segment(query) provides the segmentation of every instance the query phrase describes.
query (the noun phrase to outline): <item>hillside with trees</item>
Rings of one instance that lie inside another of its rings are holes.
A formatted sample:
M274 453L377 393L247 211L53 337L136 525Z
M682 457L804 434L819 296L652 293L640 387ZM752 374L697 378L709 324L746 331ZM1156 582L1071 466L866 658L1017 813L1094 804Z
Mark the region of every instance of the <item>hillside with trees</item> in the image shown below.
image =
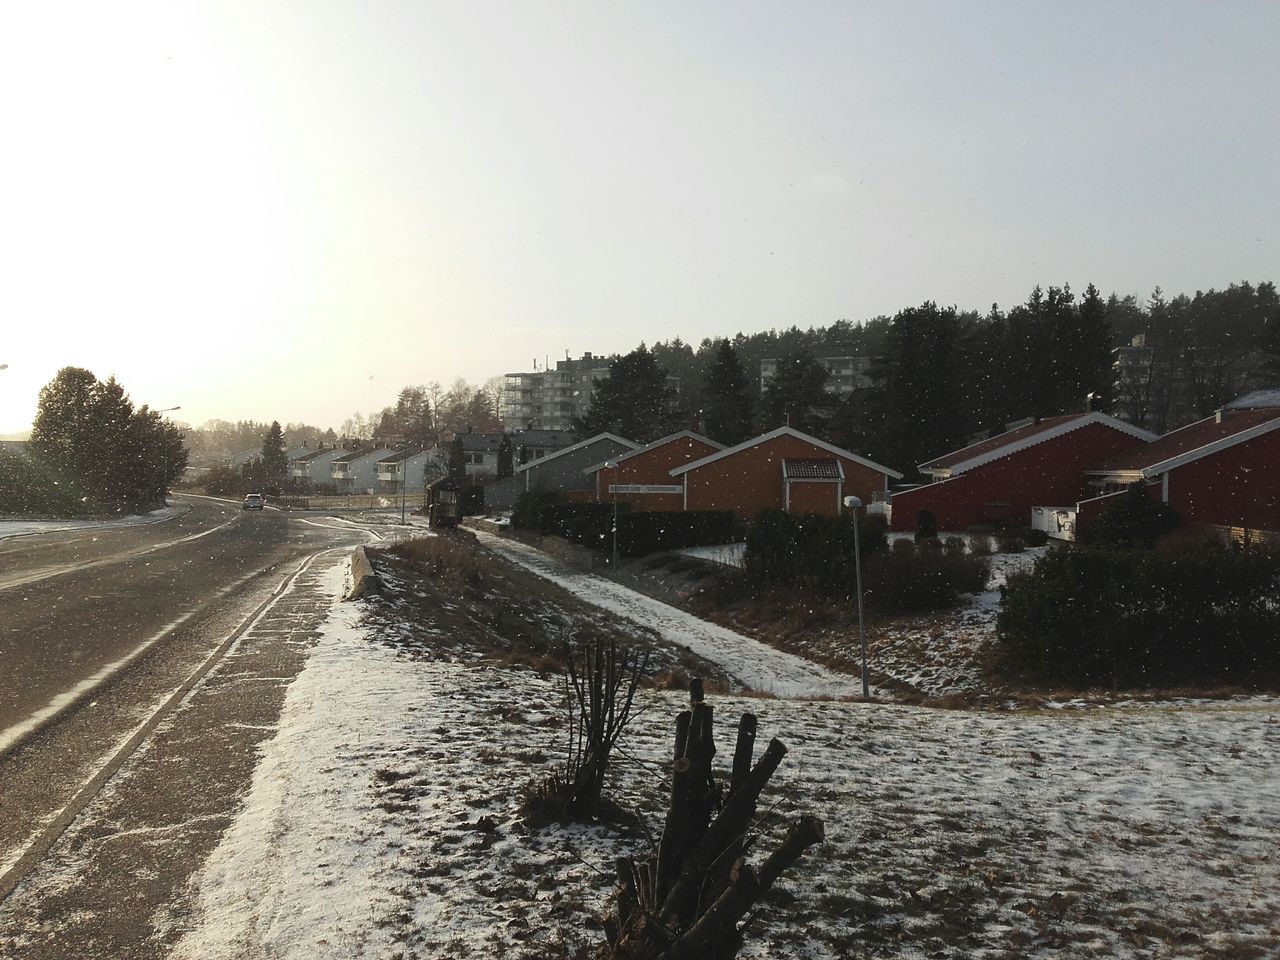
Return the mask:
M746 403L757 408L754 430L768 430L788 422L911 474L915 465L1015 420L1083 411L1087 404L1160 434L1204 417L1243 392L1280 381L1280 298L1272 281L1167 297L1158 288L1144 304L1132 296L1104 295L1091 283L1079 298L1068 285L1034 288L1025 302L1004 310L996 304L984 313L928 302L858 324L843 319L826 327L792 328L703 341L696 349L679 339L654 344L649 352L660 369L681 382L677 419L710 423L728 403L726 389L709 376L727 342L744 374ZM872 384L843 398L819 395L817 357L870 356ZM760 383L760 360L778 359L778 375L763 394Z

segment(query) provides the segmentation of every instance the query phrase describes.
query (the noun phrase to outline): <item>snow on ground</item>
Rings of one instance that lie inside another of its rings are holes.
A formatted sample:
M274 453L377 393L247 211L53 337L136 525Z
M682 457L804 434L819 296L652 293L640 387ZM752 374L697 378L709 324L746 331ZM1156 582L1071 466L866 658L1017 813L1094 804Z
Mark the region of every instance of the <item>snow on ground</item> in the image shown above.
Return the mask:
M650 629L669 642L685 646L701 657L717 664L749 690L791 697L836 697L861 695L860 682L797 656L780 651L761 642L699 618L606 578L573 570L569 566L525 544L473 530L480 543L502 557L550 580L584 601Z
M711 561L735 568L742 568L744 559L746 543L731 543L714 545L683 548L678 551L680 554Z
M932 697L984 691L989 684L981 671L986 649L993 639L1001 589L1010 573L1030 570L1034 562L1049 549L1041 546L1010 554L1000 553L991 556L991 575L985 592L963 597L957 607L934 614L885 619L868 630L869 657L877 674L887 675L919 692ZM855 631L831 644L828 651L838 656L851 657L857 655L858 640Z
M1280 780L1280 704L998 714L852 703L714 697L722 763L733 753L726 734L741 709L759 714L761 739L776 735L790 748L769 794L758 859L784 827L778 817L805 810L825 818L828 838L783 879L752 931L746 958L930 957L1027 958L1262 957L1280 949L1280 865L1273 846L1280 824L1273 788ZM560 756L559 687L530 673L459 661L407 659L356 624L360 605L337 605L308 665L288 693L278 733L266 746L244 808L198 877L196 924L174 955L181 958L553 957L601 939L593 920L606 907L613 858L638 844L601 826L532 830L517 815L519 788ZM643 812L656 830L675 712L684 706L683 694L644 692L644 711L625 738L610 795Z
M133 526L170 520L187 512L189 508L184 506L168 506L142 515L131 515L110 519L62 520L0 520L0 540L15 537L83 529L94 530Z

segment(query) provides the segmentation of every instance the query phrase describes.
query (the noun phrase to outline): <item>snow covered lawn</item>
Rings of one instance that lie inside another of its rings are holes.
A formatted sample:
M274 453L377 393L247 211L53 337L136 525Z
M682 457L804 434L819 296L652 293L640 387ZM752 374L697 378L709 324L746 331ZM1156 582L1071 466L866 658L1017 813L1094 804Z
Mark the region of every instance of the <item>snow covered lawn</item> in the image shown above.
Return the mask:
M1280 829L1280 704L989 714L842 702L715 697L722 759L727 762L729 728L743 708L759 714L761 742L775 734L791 748L768 796L763 833L776 836L783 816L806 810L826 819L828 839L783 880L756 924L746 957L1264 957L1280 950L1280 866L1274 852ZM558 957L600 940L594 919L607 906L612 858L644 842L602 826L530 831L517 814L520 787L561 755L560 686L529 671L480 663L458 650L428 659L398 651L392 627L360 624L361 604L335 605L310 662L289 691L278 733L264 751L244 808L199 876L194 927L175 955L189 958ZM685 703L678 692L647 692L611 789L656 826L674 713Z
M762 642L708 622L607 578L575 571L563 563L527 545L474 530L478 540L494 553L535 573L565 589L582 600L652 630L667 641L688 647L696 654L715 663L748 690L786 696L821 697L847 697L861 695L860 682L808 660L770 647Z
M185 514L189 508L184 506L168 506L145 514L106 519L62 520L0 520L0 540L15 537L82 529L93 530L116 528L166 521Z

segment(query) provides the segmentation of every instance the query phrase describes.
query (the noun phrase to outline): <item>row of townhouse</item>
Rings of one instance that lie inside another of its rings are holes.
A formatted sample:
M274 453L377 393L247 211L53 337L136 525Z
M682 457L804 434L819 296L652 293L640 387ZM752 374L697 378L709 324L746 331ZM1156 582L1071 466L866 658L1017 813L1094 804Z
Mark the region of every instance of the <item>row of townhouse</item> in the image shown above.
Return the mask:
M1135 481L1147 484L1153 496L1170 505L1186 521L1219 527L1238 537L1280 534L1280 389L1257 390L1226 405L1210 417L1159 436L1103 413L1087 412L1013 424L1005 432L920 465L918 470L933 480L929 483L891 496L891 529L912 530L922 509L932 511L940 529L963 530L971 526L1010 522L1030 524L1060 539L1072 539Z
M521 490L562 491L570 500L625 503L637 511L671 512L692 511L729 511L748 521L767 508L835 516L841 512L844 496L857 495L867 502L886 500L889 480L902 478L897 471L790 427L781 427L729 448L689 430L642 445L610 433L603 433L516 468L516 483Z

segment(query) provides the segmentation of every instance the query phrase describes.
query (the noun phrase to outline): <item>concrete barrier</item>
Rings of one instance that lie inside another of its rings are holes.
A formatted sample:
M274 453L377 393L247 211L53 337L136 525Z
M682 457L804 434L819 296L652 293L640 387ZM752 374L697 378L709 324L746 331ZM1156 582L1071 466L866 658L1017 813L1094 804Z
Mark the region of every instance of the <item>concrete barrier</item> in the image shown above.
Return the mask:
M380 590L381 584L368 558L364 547L358 547L353 550L350 560L351 586L343 600L350 601L355 600L370 594L377 594Z

